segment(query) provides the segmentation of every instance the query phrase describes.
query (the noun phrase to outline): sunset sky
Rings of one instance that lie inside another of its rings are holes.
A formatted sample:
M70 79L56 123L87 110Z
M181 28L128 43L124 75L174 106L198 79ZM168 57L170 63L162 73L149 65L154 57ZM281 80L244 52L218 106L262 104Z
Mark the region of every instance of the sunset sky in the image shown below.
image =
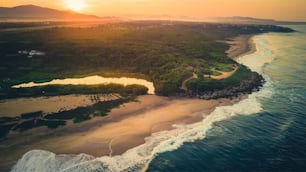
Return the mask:
M199 18L206 17L214 17L221 16L219 17L232 16L244 16L262 18L268 18L282 20L295 20L306 21L306 0L51 0L0 0L0 6L12 7L13 6L28 4L32 4L46 7L59 9L63 10L72 9L79 12L93 14L101 16L116 16L139 15L153 16L158 15L183 16L195 17Z

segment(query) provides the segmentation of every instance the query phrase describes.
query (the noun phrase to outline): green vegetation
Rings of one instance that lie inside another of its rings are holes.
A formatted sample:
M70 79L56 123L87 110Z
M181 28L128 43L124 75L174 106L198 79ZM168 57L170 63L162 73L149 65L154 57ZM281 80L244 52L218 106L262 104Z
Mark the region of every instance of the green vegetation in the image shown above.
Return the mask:
M230 72L234 70L233 65L224 64L220 63L221 64L217 64L215 70L223 72Z
M75 109L56 113L50 114L44 117L45 119L50 120L73 120L74 123L79 123L84 121L89 120L94 117L105 116L111 111L111 109L115 108L121 105L122 104L134 100L132 99L134 98L130 97L128 98L124 98L108 101L102 102L98 102L95 104L91 106L87 107L79 107Z
M234 70L234 68L230 67L217 67L216 70L224 72L230 72Z
M88 116L81 114L82 115L78 115L74 118L73 122L76 123L78 123L88 120L92 119L90 118L92 117Z
M219 76L223 74L217 71L213 71L212 70L211 75L215 76Z
M233 60L229 59L224 52L228 49L228 45L217 40L224 40L242 34L250 34L267 32L272 31L290 31L282 27L274 26L218 24L183 22L174 22L149 21L145 22L136 22L112 24L106 24L98 27L84 28L53 28L37 30L26 30L3 32L0 35L0 94L3 97L14 97L15 92L20 92L9 88L13 85L31 81L40 82L57 78L77 77L93 75L99 75L107 77L126 76L141 78L153 81L157 95L173 95L183 90L179 89L183 80L191 76L193 72L186 69L191 66L198 75L206 74L210 74L211 69L215 68L220 64L236 64ZM38 56L30 56L17 52L25 50L36 50L44 52L46 55ZM206 83L208 88L216 84L212 81L201 81L200 79L192 82ZM224 82L224 84L229 84L232 82ZM19 93L15 96L21 96ZM59 88L57 91L61 92Z
M46 120L44 126L45 124L48 128L53 129L60 127L58 126L62 126L66 125L66 121L58 120L53 120L55 121L48 120L47 122Z
M97 85L50 85L33 87L25 88L14 88L10 89L6 92L4 94L0 95L0 99L6 98L23 97L47 96L63 95L74 94L106 94L117 93L123 96L134 95L142 95L147 94L148 88L140 85L129 85L125 86L118 84L108 84L106 85L101 84Z
M215 80L211 78L203 77L198 77L200 78L190 80L187 84L187 88L193 92L193 93L197 93L203 91L207 91L218 90L226 88L230 86L239 84L241 80L245 79L249 77L251 73L251 70L245 67L239 67L239 69L230 77L225 79L219 80Z

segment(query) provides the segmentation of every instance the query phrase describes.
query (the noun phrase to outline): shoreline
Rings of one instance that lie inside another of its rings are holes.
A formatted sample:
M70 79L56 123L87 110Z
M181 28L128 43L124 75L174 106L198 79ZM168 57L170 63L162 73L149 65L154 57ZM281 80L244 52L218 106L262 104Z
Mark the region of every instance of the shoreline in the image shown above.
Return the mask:
M240 35L236 37L232 38L228 41L226 41L230 46L230 47L226 52L227 55L231 58L235 60L236 60L240 57L250 54L254 53L256 50L256 46L253 40L253 37L257 35L255 34L251 34L247 35Z
M234 85L220 89L203 90L203 91L194 90L190 92L186 93L178 94L179 97L190 97L202 99L207 100L212 100L220 98L225 98L230 99L254 92L259 91L265 82L264 77L256 72L250 70L250 75L243 79ZM227 41L218 41L229 45L229 49L225 51L228 57L234 60L238 64L243 67L248 69L248 67L238 63L239 58L246 55L251 54L256 52L256 45L254 42L253 37L258 34L249 34L247 35L238 35L237 37L231 38Z
M259 74L257 72L251 71L251 75L246 78L242 80L240 80L240 83L229 87L224 88L220 90L214 90L199 92L192 93L187 96L192 97L196 97L202 99L208 100L220 98L226 98L230 99L233 98L241 96L239 95L249 94L253 92L259 91L260 89L263 85L265 81L263 77ZM256 45L254 42L253 37L257 35L255 34L251 34L247 35L240 35L231 39L230 41L226 41L224 42L230 45L229 49L225 52L226 54L240 65L244 66L243 64L239 64L238 61L240 57L248 55L256 52Z
M86 153L98 157L106 155L110 156L119 155L134 147L141 145L145 142L145 138L159 131L171 130L174 124L189 124L203 120L208 115L213 112L216 107L228 105L232 105L246 98L248 94L243 94L235 98L223 98L207 100L192 98L163 97L151 95L139 96L138 98L140 102L130 102L123 105L119 108L113 109L109 115L105 117L98 118L78 124L73 125L69 125L52 130L42 127L25 132L20 137L17 133L13 133L12 139L5 140L0 142L1 155L0 170L7 170L11 168L23 154L34 149L41 149L50 151L59 154L75 154ZM232 44L229 43L231 48L227 51L230 57L236 54L239 57L256 51L256 47L252 40L253 35L249 35L248 37L243 39L239 38ZM234 46L236 46L235 51L229 51ZM244 45L239 51L236 49Z

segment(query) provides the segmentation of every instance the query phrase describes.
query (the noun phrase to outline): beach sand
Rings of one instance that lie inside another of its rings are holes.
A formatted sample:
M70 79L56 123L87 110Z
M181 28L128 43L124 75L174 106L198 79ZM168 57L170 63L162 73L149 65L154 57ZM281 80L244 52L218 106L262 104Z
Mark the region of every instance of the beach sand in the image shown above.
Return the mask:
M77 124L64 126L54 130L50 130L44 127L33 129L25 132L21 134L17 133L11 133L8 140L1 141L0 151L1 167L10 167L25 153L33 149L39 149L48 150L60 154L74 154L85 153L96 156L109 155L117 155L122 153L129 149L144 143L146 137L150 136L152 133L164 130L168 130L172 128L173 124L187 124L202 120L204 116L212 112L218 106L233 104L242 98L238 98L231 100L227 99L207 100L180 98L170 98L151 95L147 95L138 97L139 102L130 102L123 105L119 108L113 109L109 115L105 117L97 117L92 120Z
M255 52L256 50L256 46L253 41L252 39L254 35L241 35L231 39L230 41L226 41L230 46L230 47L226 52L229 57L233 59L236 59L247 54L250 54Z

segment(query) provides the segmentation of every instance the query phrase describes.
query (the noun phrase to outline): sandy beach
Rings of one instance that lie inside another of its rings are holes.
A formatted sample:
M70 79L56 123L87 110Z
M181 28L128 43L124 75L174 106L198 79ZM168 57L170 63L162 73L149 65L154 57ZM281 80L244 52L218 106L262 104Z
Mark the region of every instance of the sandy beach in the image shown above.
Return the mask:
M253 53L256 51L256 47L252 39L254 35L240 35L240 36L230 39L232 40L226 41L230 46L230 47L226 52L228 56L234 59L238 58L247 54Z
M47 150L59 154L75 154L84 153L96 156L110 155L111 156L121 154L128 150L145 142L145 138L156 132L166 130L170 130L174 124L187 124L196 122L202 120L214 110L217 106L232 105L247 97L243 96L232 99L226 99L206 100L186 98L168 97L163 97L152 95L147 95L138 97L139 102L132 102L126 103L118 108L112 110L108 116L95 118L91 120L77 124L71 124L51 130L45 127L41 127L21 133L10 133L8 139L0 141L0 171L6 171L10 169L24 153L34 149L38 149ZM240 36L230 41L231 49L227 51L228 55L233 58L238 56L255 50L254 48L250 48L249 44L252 36Z
M241 97L231 100L227 99L207 100L180 98L170 98L151 95L147 95L138 97L139 102L131 102L124 104L119 108L112 110L109 116L97 118L78 124L64 126L54 130L50 130L44 127L33 129L25 132L21 135L18 133L11 133L9 139L1 141L0 149L2 153L0 156L1 162L1 167L8 167L15 163L23 154L32 149L39 149L48 150L60 154L74 154L85 153L96 156L109 155L115 155L120 154L131 148L144 143L144 139L153 133L164 130L168 130L172 128L173 124L186 124L201 120L218 106L233 104L241 99Z

